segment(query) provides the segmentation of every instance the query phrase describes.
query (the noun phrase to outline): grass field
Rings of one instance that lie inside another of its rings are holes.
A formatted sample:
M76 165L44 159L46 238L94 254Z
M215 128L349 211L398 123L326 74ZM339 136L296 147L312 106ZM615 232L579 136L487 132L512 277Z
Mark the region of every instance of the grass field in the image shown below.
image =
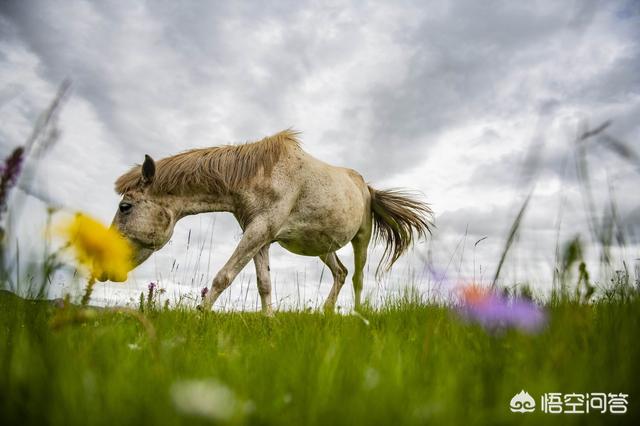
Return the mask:
M270 319L257 313L204 313L182 310L120 311L68 308L61 310L45 302L24 301L4 292L0 301L0 411L3 424L101 424L105 425L140 424L320 424L572 424L635 423L640 415L638 405L640 298L635 293L590 304L558 301L546 306L548 323L537 335L510 330L492 332L461 320L454 310L404 300L389 304L380 310L364 312L363 317L282 311ZM605 392L630 394L627 414L575 414L511 413L508 401L523 389L538 401L544 392L578 393Z

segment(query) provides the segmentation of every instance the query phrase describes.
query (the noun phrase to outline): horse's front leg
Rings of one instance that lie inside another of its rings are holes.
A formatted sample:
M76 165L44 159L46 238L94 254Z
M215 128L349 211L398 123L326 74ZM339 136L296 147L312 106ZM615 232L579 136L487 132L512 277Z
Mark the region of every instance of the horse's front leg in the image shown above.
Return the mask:
M215 277L212 284L211 289L208 293L203 303L203 310L209 311L222 292L227 288L242 269L271 239L268 230L269 228L265 222L257 221L249 225L246 229L238 245L229 259Z

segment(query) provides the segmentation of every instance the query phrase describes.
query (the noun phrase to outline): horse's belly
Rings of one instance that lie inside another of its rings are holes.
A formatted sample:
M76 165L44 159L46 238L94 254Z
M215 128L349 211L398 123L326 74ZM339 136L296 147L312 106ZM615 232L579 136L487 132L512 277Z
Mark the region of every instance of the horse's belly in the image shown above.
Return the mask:
M329 253L337 250L350 242L358 231L362 223L362 209L354 209L360 211L347 213L343 210L317 208L312 211L304 209L291 217L276 236L276 241L287 250L300 255L317 256Z
M320 231L307 231L300 233L288 233L278 238L277 242L283 247L289 251L296 254L308 256L320 256L334 251L344 246L350 241L352 236L338 236Z

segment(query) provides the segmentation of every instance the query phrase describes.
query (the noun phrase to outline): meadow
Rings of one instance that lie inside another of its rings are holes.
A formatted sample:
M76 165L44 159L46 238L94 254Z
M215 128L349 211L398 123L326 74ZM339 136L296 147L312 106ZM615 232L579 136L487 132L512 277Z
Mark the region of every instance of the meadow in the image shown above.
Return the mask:
M464 319L446 306L428 305L410 296L358 315L327 315L317 312L278 312L272 319L257 313L203 313L192 310L165 310L148 306L146 311L95 309L69 305L62 309L41 301L26 301L3 291L0 301L0 411L3 424L192 424L496 424L636 424L639 413L635 398L639 395L640 347L637 342L640 319L640 296L632 289L589 304L560 299L546 304L547 322L539 333L528 333L509 328L490 331ZM523 389L539 402L544 392L629 394L627 414L598 413L582 414L516 413L509 411L510 399Z

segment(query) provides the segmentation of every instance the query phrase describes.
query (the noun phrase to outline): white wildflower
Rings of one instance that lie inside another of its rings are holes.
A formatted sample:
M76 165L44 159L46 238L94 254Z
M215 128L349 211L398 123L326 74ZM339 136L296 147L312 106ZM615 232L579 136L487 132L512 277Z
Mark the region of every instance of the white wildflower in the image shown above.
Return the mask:
M177 382L172 385L170 390L172 399L177 410L185 414L194 415L218 421L227 421L231 419L236 411L238 402L233 391L226 386L214 380L186 380Z

